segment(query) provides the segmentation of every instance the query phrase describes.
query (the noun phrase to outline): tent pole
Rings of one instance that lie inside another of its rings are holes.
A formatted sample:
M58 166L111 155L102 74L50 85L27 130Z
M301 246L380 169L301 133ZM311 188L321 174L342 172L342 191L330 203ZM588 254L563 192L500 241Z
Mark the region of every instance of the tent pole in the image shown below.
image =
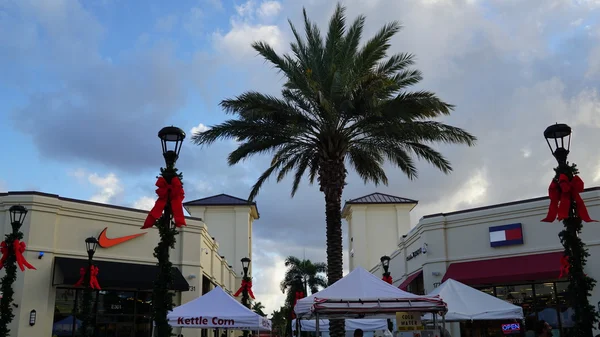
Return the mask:
M320 337L320 322L318 312L316 315L316 337Z

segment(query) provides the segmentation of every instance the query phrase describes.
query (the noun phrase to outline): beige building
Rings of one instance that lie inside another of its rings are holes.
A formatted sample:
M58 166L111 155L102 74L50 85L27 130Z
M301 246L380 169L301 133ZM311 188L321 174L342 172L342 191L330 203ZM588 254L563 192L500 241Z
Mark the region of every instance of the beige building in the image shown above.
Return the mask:
M157 274L156 260L153 256L153 250L160 237L156 228L145 230L140 229L147 215L146 211L67 198L39 192L0 192L0 235L4 236L10 229L8 209L13 205L21 204L29 210L21 230L27 245L26 258L37 270L19 271L15 286L15 318L10 328L12 337L76 336L80 321L77 317L82 291L72 286L80 279L79 269L87 265L87 254L84 240L91 236L100 238L100 244L94 256L94 263L99 269L98 279L102 290L95 294L96 329L98 336L151 336L151 296L153 281ZM187 226L180 230L175 249L171 250L176 304L183 304L209 291L218 285L230 292L235 292L241 283L241 257L251 257L252 222L259 217L256 204L227 195L220 195L184 203L191 216L186 218ZM30 327L29 320L31 310L36 310L37 317L34 325ZM185 336L201 336L200 330L187 330ZM136 236L126 241L118 243L113 239L126 236ZM210 234L207 225L211 226Z
M557 234L563 229L562 223L557 221L552 223L540 222L546 215L549 202L547 197L536 198L447 213L440 213L425 216L411 229L408 221L410 208L416 205L415 201L376 193L372 195L347 202L344 209L344 216L349 226L350 258L352 268L362 265L380 277L383 271L379 262L379 256L387 255L391 257L389 269L396 285L409 292L424 294L430 292L447 278L451 278L523 307L528 328L538 319L547 320L553 327L555 337L566 336L573 325L571 317L572 313L565 300L567 281L559 279L562 248ZM585 223L582 237L591 254L586 269L587 274L600 281L600 265L595 262L595 257L600 255L600 225L596 223ZM581 194L593 219L600 219L600 187L587 189ZM491 335L502 332L498 322L483 326ZM452 324L451 336L460 336L467 325ZM596 286L591 297L591 303L600 305L600 286Z

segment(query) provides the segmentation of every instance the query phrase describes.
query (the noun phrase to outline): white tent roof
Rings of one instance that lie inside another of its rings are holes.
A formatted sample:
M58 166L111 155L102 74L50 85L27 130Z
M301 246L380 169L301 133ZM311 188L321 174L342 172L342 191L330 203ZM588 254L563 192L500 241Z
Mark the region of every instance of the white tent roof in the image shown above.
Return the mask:
M388 330L387 319L345 319L345 327L346 331L353 331L356 329L361 329L364 331ZM316 331L316 320L300 320L300 331ZM325 319L319 319L319 331L324 332L329 331L329 320ZM292 322L292 326L295 330L296 322L295 318Z
M271 321L261 316L247 308L218 286L204 295L175 308L167 316L170 325L174 327L199 328L223 328L245 330L252 330L271 331Z
M438 295L448 304L448 311L446 315L446 321L485 320L519 319L523 319L523 312L522 308L475 289L452 279L448 279L428 295ZM424 319L432 319L431 314L425 314Z
M384 318L395 317L395 313L404 311L437 312L446 310L445 303L437 297L415 295L404 291L381 280L359 266L343 278L319 292L298 301L294 309L297 316L301 319L308 319L314 317L318 314L320 318L341 317L349 318L355 315Z

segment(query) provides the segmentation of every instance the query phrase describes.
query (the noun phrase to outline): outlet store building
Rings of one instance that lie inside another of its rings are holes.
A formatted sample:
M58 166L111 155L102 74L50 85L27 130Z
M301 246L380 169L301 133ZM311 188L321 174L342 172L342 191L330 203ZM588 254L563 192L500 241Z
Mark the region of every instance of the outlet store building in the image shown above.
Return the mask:
M0 236L11 231L8 210L12 205L21 204L29 211L21 229L27 249L23 256L38 270L19 271L15 285L15 318L10 327L12 337L52 336L63 337L78 336L82 289L73 286L80 278L79 269L87 266L87 254L84 240L88 237L104 235L110 240L101 240L94 256L94 263L99 269L98 279L102 289L94 294L95 337L149 337L151 333L151 314L153 282L157 274L156 260L152 255L159 238L157 229L140 230L148 211L77 200L39 192L0 192ZM256 204L225 194L184 203L191 216L186 218L187 226L180 230L175 248L171 252L173 267L175 304L183 304L202 295L218 285L230 293L239 288L242 268L239 261L243 256L251 257L252 221L258 218ZM185 337L208 336L208 330L184 330ZM141 234L127 241L116 244L111 239ZM30 325L30 314L34 309L36 313L35 324ZM210 234L204 219L215 228Z
M385 254L391 257L389 269L396 285L403 289L414 293L425 294L430 292L449 277L516 305L522 306L526 317L526 331L534 326L535 321L543 319L552 325L556 337L568 336L573 323L571 318L572 312L565 300L567 284L564 279L559 279L562 248L558 236L563 227L562 222L547 223L539 221L546 216L549 202L547 197L536 198L447 213L440 213L425 216L411 229L409 212L417 205L417 201L378 193L347 201L343 212L349 228L350 267L361 266L379 276L383 273L378 259ZM600 225L596 223L584 223L582 238L591 254L586 267L587 274L600 281L600 264L596 263L596 257L600 256ZM584 200L592 218L600 220L600 187L586 189L581 195ZM483 336L501 336L501 322L474 323ZM451 336L471 336L471 323L451 324ZM600 307L600 286L596 286L590 300Z

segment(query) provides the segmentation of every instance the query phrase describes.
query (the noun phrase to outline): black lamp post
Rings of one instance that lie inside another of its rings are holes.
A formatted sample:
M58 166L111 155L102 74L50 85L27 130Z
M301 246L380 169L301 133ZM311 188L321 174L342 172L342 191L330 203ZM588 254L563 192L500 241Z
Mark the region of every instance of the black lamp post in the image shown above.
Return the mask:
M14 319L13 308L14 292L13 285L16 280L17 267L17 263L14 244L15 240L19 241L23 239L23 234L20 229L28 212L26 208L20 205L14 205L9 208L10 222L12 228L12 232L7 234L2 245L3 252L2 255L3 262L2 264L6 274L2 277L0 289L2 296L0 300L0 336L9 336L8 324Z
M385 255L379 258L383 269L382 280L390 284L394 283L391 277L391 273L389 271L389 264L391 259L389 256ZM393 331L393 324L391 320L387 319L388 330Z
M82 337L93 336L93 329L88 328L92 325L93 320L92 307L92 294L91 279L93 263L93 257L96 251L98 244L98 240L94 237L87 237L85 241L86 250L88 255L88 262L87 271L84 278L84 284L85 284L82 301L82 306L81 310L82 316L81 333Z
M167 198L162 215L155 224L159 230L160 240L154 251L154 257L158 259L159 273L154 283L153 296L153 319L156 325L157 336L171 336L172 329L168 323L167 314L174 308L173 299L173 294L168 291L172 288L173 279L171 274L172 264L170 261L170 249L175 247L177 231L173 218L173 210L171 204L171 196L167 193ZM175 167L184 140L186 136L185 132L180 128L172 126L162 128L157 134L161 141L163 156L165 160L165 168L161 168L161 177L165 180L167 184L171 184L173 178L177 177L181 180L181 175Z
M576 165L568 163L567 158L570 152L571 128L565 124L556 124L548 127L544 132L544 136L553 155L558 162L558 166L554 169L556 173L549 190L551 206L547 217L541 221L552 222L557 218L563 221L564 229L558 234L564 249L564 256L561 262L561 275L566 274L569 280L568 291L568 302L574 312L573 319L575 324L571 336L578 337L593 337L593 325L598 321L598 313L595 306L591 305L588 298L596 283L594 279L586 275L584 270L589 253L579 236L582 229L582 220L587 222L592 221L587 213L583 201L578 195L583 189L583 181L577 176L578 172Z
M251 280L248 275L251 258L245 257L241 259L243 271L242 286L242 297L241 301L244 306L250 309L250 299L248 289L248 285ZM246 337L249 335L249 331L245 330L243 332L243 336Z

